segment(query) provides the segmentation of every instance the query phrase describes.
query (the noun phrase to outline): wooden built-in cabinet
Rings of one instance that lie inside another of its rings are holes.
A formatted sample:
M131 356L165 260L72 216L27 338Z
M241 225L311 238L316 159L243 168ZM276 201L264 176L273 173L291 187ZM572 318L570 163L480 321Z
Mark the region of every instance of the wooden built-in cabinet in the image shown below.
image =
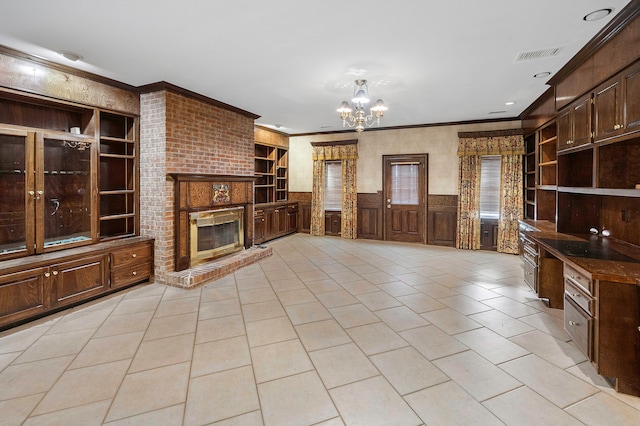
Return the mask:
M135 117L105 112L100 112L100 175L99 195L100 201L100 239L135 235L137 228L137 163L138 151L136 121Z
M138 133L136 116L7 89L0 87L0 191L2 198L0 205L0 327L6 327L96 297L125 286L149 280L153 274L153 240L138 238ZM136 254L126 262L121 261L119 253L132 251Z
M557 137L558 141L557 146L558 151L573 149L582 145L592 142L592 125L591 114L592 96L589 94L578 99L558 113L557 120Z
M141 237L133 237L33 256L26 262L22 259L7 260L0 262L0 329L6 328L27 320L97 297L126 286L149 280L153 273L153 240Z
M341 211L325 211L325 235L337 236L341 236Z
M556 201L558 162L557 152L558 140L556 121L551 120L525 137L525 155L523 161L523 172L524 218L532 220L544 220L552 222L556 222Z
M626 69L596 88L593 93L594 141L597 142L634 133L640 131L640 101L638 97L640 90L640 62Z
M256 204L279 202L287 200L288 184L288 148L267 145L255 142L255 169L254 173L256 178L255 185L255 200Z
M264 204L255 206L254 215L254 243L259 244L298 231L298 222L299 208L297 202L285 202L281 203L276 203L268 205Z
M258 127L255 128L254 157L255 166L254 173L255 177L254 192L254 244L259 244L298 231L299 223L299 202L288 201L288 136L280 133Z
M524 140L525 146L525 154L523 157L523 199L524 203L523 210L524 218L528 219L535 220L536 196L536 174L537 176L536 169L537 165L536 156L536 144L536 133L532 133L525 136Z

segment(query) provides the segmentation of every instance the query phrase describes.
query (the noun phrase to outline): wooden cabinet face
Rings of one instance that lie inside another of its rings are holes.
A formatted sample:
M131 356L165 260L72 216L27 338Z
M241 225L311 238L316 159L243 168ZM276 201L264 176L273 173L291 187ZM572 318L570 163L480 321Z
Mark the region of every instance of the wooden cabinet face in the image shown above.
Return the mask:
M573 104L573 146L577 146L589 143L591 142L591 96L587 96Z
M108 265L106 255L98 255L51 266L49 273L53 283L55 298L54 304L58 306L75 302L88 297L92 294L98 294L103 292L107 287L107 273Z
M591 94L578 100L572 104L557 116L557 125L558 151L590 143L592 138L591 121Z
M95 220L97 208L96 197L96 167L93 154L97 148L94 140L82 135L17 131L3 128L0 132L0 186L4 198L0 210L0 258L16 257L90 244L96 240L97 228Z
M50 308L50 280L45 277L46 268L36 268L29 270L0 276L0 326L29 317L43 313Z
M325 235L335 235L333 236L341 235L341 212L337 211L325 211Z
M571 110L567 109L561 113L557 117L557 128L558 150L566 149L571 147L572 139L572 133Z
M594 94L594 139L597 140L612 136L622 131L621 126L622 121L621 112L621 85L618 79L608 82L596 90Z
M624 109L624 116L623 125L625 131L636 131L640 130L640 63L623 74L623 87Z

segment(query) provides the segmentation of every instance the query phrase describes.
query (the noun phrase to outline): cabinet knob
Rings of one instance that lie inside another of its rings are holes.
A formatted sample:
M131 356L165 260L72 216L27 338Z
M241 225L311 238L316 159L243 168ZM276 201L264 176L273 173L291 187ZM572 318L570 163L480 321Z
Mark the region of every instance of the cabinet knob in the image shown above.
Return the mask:
M134 253L133 255L132 253L132 258L136 258L137 256L138 255Z
M574 321L570 321L567 323L571 326L577 326L578 324L578 323Z
M53 271L53 275L56 276L58 275L58 271Z
M136 276L137 274L136 270L135 272L134 270L132 273L133 276Z
M50 273L49 272L45 272L44 275L46 278L50 277Z

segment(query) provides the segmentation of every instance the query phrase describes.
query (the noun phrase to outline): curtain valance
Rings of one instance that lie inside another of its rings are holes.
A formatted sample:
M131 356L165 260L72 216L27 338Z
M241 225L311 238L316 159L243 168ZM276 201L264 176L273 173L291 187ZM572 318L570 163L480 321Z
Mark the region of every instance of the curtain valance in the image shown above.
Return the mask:
M518 135L510 135L491 137L472 137L470 138L460 137L457 155L461 156L504 155L525 155L525 150L523 134Z
M358 159L357 144L350 144L348 145L313 146L312 157L313 161L322 161L345 160L353 160Z

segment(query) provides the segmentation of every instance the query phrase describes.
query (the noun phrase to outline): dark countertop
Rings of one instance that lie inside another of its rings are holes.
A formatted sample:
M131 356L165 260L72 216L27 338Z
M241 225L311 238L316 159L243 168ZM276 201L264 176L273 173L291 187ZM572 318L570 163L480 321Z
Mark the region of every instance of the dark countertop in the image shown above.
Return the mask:
M542 248L559 259L573 264L591 273L593 279L640 285L640 248L611 238L592 235L572 235L540 230L541 231L525 231L528 237L535 241Z

